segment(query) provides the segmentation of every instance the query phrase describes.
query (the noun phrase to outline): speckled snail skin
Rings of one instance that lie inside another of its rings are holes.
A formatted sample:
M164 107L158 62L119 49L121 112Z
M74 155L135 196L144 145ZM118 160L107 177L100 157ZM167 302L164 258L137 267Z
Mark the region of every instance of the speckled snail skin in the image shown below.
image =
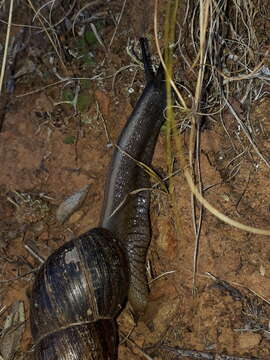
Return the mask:
M145 259L150 240L149 208L150 192L145 190L129 195L133 190L149 188L150 183L149 176L133 159L150 166L159 131L162 124L166 98L165 91L164 73L161 65L156 74L152 72L146 49L146 40L140 39L146 74L147 84L124 128L118 140L118 146L114 151L106 183L103 206L99 227L91 230L67 243L54 252L41 267L34 282L30 307L30 323L34 343L33 360L117 360L118 333L115 319L125 304L127 297L136 319L143 313L147 304L148 292L145 269Z

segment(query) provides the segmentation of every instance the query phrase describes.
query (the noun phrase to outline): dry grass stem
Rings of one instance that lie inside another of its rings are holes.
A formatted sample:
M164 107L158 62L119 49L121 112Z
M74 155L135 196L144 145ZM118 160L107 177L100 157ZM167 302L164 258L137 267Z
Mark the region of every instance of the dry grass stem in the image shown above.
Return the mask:
M1 68L0 81L0 96L2 92L2 90L4 77L5 73L6 65L8 54L8 48L9 44L10 34L12 19L13 10L14 0L12 0L10 1L9 14L8 23L6 36L5 45L4 51L2 64Z

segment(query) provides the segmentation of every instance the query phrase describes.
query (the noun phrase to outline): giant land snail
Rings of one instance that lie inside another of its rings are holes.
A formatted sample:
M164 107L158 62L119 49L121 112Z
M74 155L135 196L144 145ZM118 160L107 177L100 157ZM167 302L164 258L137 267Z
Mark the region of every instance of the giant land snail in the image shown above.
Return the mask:
M106 184L102 211L99 226L66 243L52 254L42 266L37 274L32 291L30 307L30 324L34 343L33 352L33 360L91 360L111 360L117 358L118 335L115 317L121 312L127 298L136 319L145 311L148 297L148 290L145 267L146 255L150 240L149 208L150 198L150 191L140 191L132 196L126 196L137 189L150 187L149 175L133 159L150 166L157 138L162 124L166 98L163 68L160 66L155 74L152 69L145 39L141 39L141 44L147 84L120 136L112 157Z

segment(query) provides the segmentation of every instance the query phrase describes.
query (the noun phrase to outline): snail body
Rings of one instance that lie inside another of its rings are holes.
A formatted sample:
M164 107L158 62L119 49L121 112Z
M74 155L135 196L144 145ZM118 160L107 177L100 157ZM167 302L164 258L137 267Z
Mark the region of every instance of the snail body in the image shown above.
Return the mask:
M118 147L115 151L111 162L110 171L105 189L104 203L100 225L116 235L126 252L130 271L130 286L128 298L132 308L135 318L144 312L147 304L148 290L145 271L145 261L151 235L150 230L149 210L150 198L150 181L149 176L143 168L138 165L138 161L148 166L151 164L153 154L156 142L163 120L163 113L166 101L163 69L160 67L156 75L148 75L149 81L142 95L138 101L121 134L118 141ZM146 188L134 195L130 195L133 191Z
M150 238L149 208L150 194L145 188L149 188L149 175L136 162L142 162L149 166L151 162L157 137L163 121L162 113L165 107L165 88L163 70L160 66L156 75L152 72L144 40L141 40L142 51L148 83L127 122L118 140L118 146L114 151L106 183L103 206L99 227L91 230L70 241L51 254L39 270L33 286L30 307L30 324L35 345L33 355L34 360L87 360L117 360L118 331L115 319L125 304L127 297L136 319L144 311L147 303L148 291L145 270L145 260ZM143 189L134 195L129 194L135 190Z

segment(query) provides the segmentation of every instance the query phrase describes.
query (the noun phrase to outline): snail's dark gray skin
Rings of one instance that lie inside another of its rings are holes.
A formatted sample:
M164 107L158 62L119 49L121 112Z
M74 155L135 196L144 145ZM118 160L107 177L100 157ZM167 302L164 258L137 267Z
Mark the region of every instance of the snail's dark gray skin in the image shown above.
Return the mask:
M145 266L146 255L150 240L149 206L150 200L150 193L148 189L133 195L126 196L133 191L143 188L150 188L149 176L136 162L136 160L150 166L156 142L163 120L163 113L166 101L164 76L163 67L159 68L155 76L148 66L147 73L148 83L142 95L138 101L121 134L118 141L118 148L114 151L106 184L103 209L100 224L104 228L110 230L121 242L126 252L130 269L130 286L128 298L136 318L144 312L147 304L148 288L146 279Z
M30 306L30 322L34 343L33 360L117 360L118 331L115 318L123 308L128 298L136 318L144 312L147 303L148 291L145 269L145 260L150 238L149 210L150 192L146 190L127 196L133 190L149 188L150 183L149 176L133 159L150 166L156 142L163 120L163 113L165 106L165 91L164 74L161 66L155 75L151 69L145 46L145 40L141 40L142 51L146 72L147 84L120 136L112 158L106 183L103 206L99 227L91 230L67 243L54 252L41 267L34 282Z

